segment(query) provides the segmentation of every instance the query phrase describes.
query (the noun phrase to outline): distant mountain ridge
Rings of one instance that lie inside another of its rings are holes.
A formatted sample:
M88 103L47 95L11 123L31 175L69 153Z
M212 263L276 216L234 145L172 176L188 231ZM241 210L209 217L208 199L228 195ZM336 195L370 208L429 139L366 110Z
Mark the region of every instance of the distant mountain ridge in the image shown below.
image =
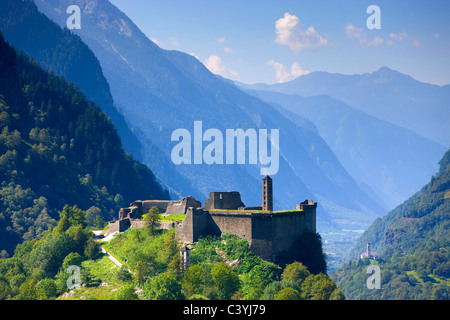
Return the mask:
M332 210L334 214L341 211L337 208L346 208L353 218L345 221L351 225L352 219L364 225L386 210L359 188L353 179L346 171L326 144L315 132L299 126L290 121L271 106L243 92L231 84L210 73L205 66L192 56L181 52L162 50L137 28L130 19L106 0L84 1L50 1L36 0L39 9L63 27L67 17L64 13L67 6L72 3L81 7L83 20L81 30L74 31L87 43L97 56L110 85L113 96L132 129L140 138L142 143L148 138L161 152L148 152L146 162L165 185L174 187L178 181L168 169L174 164L164 162L161 157L169 158L172 146L170 139L173 130L180 128L192 130L194 120L202 121L204 128L216 128L224 132L226 128L235 129L262 128L273 129L280 128L280 171L274 178L275 201L278 208L291 208L305 197L317 198L321 202L322 218ZM176 167L177 172L193 183L193 188L179 188L174 195L187 195L191 192L202 201L210 191L241 191L245 205L259 205L261 200L259 168L247 165L231 166L184 165ZM337 223L327 218L328 223Z
M159 185L151 171L144 165L135 161L130 155L124 152L118 133L108 117L94 102L88 100L82 92L71 83L67 83L63 78L45 70L24 55L17 55L16 51L6 43L0 33L0 175L0 253L2 257L7 253L11 254L21 241L38 239L59 220L59 212L67 204L94 212L99 221L98 226L102 228L102 222L111 220L119 209L137 197L163 199L169 199L168 193Z
M105 111L117 128L121 137L125 150L133 155L138 159L142 159L141 146L136 136L132 133L124 119L114 104L109 85L103 74L101 67L95 55L82 40L67 29L62 29L55 23L39 12L33 1L20 1L0 0L0 28L6 40L18 50L23 51L43 67L63 77L69 81L78 84L80 88L87 97L95 101Z
M437 163L446 150L443 146L412 131L373 117L342 102L326 95L303 97L296 94L285 94L271 91L249 90L248 92L268 102L278 105L282 108L299 116L304 117L315 124L320 134L331 148L344 166L356 180L370 188L378 195L380 203L386 203L388 207L393 208L405 200L426 182L438 167Z
M346 263L334 273L333 277L348 299L356 299L439 300L450 300L450 234L449 230L450 220L450 149L440 161L440 169L423 188L384 217L377 219L361 237L351 253L350 257L352 261ZM377 266L381 269L381 290L369 290L365 285L365 271L370 263L368 259L358 260L360 254L365 251L366 243L370 243L371 251L376 252L378 256Z
M120 107L111 95L109 84L104 75L98 59L81 38L66 28L62 28L39 11L34 2L30 0L26 1L18 1L0 0L0 27L6 39L19 51L23 51L42 66L55 73L62 76L69 81L77 84L88 98L94 100L111 119L119 132L124 149L140 161L148 157L148 152L162 153L149 139L137 139L141 134L139 130L132 131L119 109ZM185 181L181 175L177 175L175 168L167 168L176 178L175 183L167 188L176 188L180 185L190 186L189 182ZM161 162L168 163L167 159L157 158Z
M439 86L421 82L385 66L374 72L351 75L323 72L313 72L299 77L289 82L271 85L262 84L244 85L249 89L273 91L289 94L297 94L306 97L320 95L328 95L336 99L340 100L357 109L365 112L375 117L409 129L421 135L437 142L446 147L450 147L450 127L448 123L450 116L450 85Z

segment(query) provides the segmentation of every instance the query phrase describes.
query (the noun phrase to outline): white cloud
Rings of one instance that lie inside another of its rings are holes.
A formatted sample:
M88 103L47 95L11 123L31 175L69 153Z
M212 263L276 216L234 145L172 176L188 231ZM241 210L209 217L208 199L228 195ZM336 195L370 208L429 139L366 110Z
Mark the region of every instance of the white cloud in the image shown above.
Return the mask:
M396 34L392 33L389 36L389 37L394 40L403 41L406 37L407 39L407 33L405 32L403 32L401 33Z
M282 83L290 81L302 75L306 75L310 72L306 70L303 70L299 63L295 62L292 65L290 71L286 68L286 66L280 63L273 60L269 60L266 64L275 68L276 72L276 76L278 83Z
M224 37L217 38L216 41L220 43L224 43L226 40L227 39L223 36Z
M401 42L406 41L410 42L413 46L419 47L420 45L420 43L416 37L408 35L406 32L401 32L403 33L394 34L396 33L392 33L388 36L393 40L395 40Z
M318 34L315 30L313 26L309 26L305 31L297 16L285 13L283 18L278 19L275 24L276 32L276 37L275 42L279 44L287 46L296 53L300 52L307 49L317 49L326 46L330 43Z
M309 74L310 72L306 70L303 70L299 63L295 62L294 62L291 67L291 75L295 77L296 78L303 75Z
M229 79L234 80L239 80L239 76L238 73L227 68L222 64L222 61L220 57L216 55L210 55L204 62L204 64L212 73L217 74Z
M368 47L372 47L381 45L381 44L385 43L384 39L378 36L375 36L373 40L368 40L366 34L363 29L364 28L360 28L356 27L350 23L349 23L345 26L345 30L347 37L352 38L358 39L358 40L360 44ZM390 42L387 44L391 44Z
M376 36L371 40L368 39L366 34L363 29L356 27L350 23L345 26L345 30L347 37L352 38L358 39L359 43L364 46L373 47L381 45L385 43L390 46L394 44L394 41L401 42L410 42L413 46L419 47L420 43L416 37L408 35L406 32L396 33L389 33L389 38L386 42L382 37Z
M171 40L172 45L177 46L179 45L179 41L174 37L170 37L170 42Z
M366 37L366 36L362 28L358 28L354 26L350 23L348 23L345 27L346 34L349 38L353 38L360 39L360 42L363 38L365 41Z
M368 41L364 44L369 47L376 46L380 45L384 43L384 39L378 36L375 36L373 40L369 41Z
M234 50L231 48L224 48L224 52L228 54L234 54Z

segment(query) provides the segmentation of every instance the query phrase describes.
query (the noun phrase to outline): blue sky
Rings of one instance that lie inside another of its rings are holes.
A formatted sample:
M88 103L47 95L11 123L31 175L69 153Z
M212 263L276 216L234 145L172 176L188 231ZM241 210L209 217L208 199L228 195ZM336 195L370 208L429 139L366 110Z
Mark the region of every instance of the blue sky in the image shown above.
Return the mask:
M186 52L194 55L212 71L231 79L247 83L269 83L284 82L306 73L316 71L349 74L372 72L385 65L421 81L441 85L450 84L450 0L412 1L397 0L393 1L337 0L300 1L296 0L178 0L109 0L132 19L139 28L162 48ZM377 5L381 12L381 29L368 29L366 23L371 14L365 12L370 5Z

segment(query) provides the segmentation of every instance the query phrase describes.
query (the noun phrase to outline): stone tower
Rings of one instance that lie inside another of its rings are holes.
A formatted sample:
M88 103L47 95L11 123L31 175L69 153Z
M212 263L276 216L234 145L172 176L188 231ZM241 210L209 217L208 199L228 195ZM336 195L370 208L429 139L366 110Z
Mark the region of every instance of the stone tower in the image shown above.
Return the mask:
M272 179L268 176L267 176L263 178L263 188L262 192L263 198L262 209L264 210L273 211L273 196Z
M190 249L185 245L183 245L180 250L181 260L182 258L181 267L184 271L190 267Z

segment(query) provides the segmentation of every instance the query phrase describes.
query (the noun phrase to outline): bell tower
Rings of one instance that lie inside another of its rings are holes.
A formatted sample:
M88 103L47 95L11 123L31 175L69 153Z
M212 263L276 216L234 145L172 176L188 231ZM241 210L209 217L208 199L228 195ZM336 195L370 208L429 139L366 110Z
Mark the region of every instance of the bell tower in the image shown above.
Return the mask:
M268 176L267 176L263 178L263 188L262 193L263 197L262 210L274 211L273 210L273 196L272 179Z

